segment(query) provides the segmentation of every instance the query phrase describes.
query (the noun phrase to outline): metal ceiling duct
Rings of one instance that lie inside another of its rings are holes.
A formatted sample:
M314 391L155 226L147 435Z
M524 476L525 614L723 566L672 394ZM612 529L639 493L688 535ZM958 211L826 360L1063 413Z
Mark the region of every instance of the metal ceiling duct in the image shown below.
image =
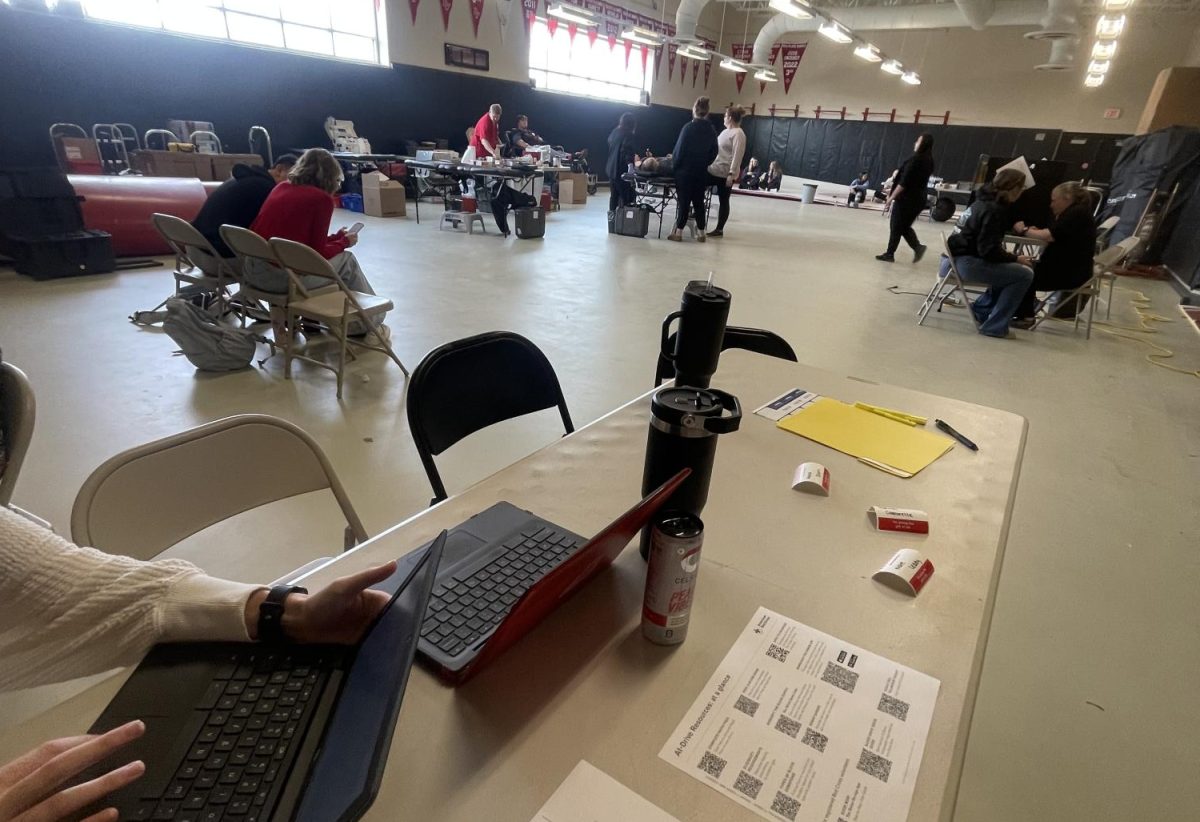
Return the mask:
M697 40L697 27L701 13L710 0L682 0L677 9L675 21L676 33L676 39L682 41Z
M1066 71L1075 69L1075 55L1079 38L1065 38L1050 40L1050 54L1048 62L1034 66L1037 71Z
M976 30L984 30L995 11L995 0L955 0L955 5L966 20L969 26Z
M1082 0L1048 0L1046 15L1040 20L1041 28L1023 35L1028 39L1035 40L1078 40L1080 32L1078 13ZM1053 50L1051 56L1051 63L1055 59Z

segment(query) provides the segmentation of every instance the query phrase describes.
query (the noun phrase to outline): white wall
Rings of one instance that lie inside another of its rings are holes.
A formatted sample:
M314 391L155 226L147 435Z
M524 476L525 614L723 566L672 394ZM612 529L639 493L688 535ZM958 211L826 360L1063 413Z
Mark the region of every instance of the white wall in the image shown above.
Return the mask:
M782 81L772 84L761 94L758 83L748 77L739 95L731 74L725 71L713 92L714 104L733 101L762 113L771 105L790 109L800 104L802 116L812 116L816 107L839 109L845 105L858 118L864 108L883 111L896 107L898 118L911 119L916 110L940 116L949 109L951 124L1058 128L1069 131L1132 133L1160 69L1183 63L1200 19L1179 15L1138 16L1135 8L1106 83L1098 89L1084 88L1081 81L1090 43L1080 43L1077 59L1080 71L1038 72L1032 67L1047 61L1049 45L1024 39L1025 27L1001 27L979 31L963 28L902 32L863 32L881 50L917 70L924 82L915 88L853 56L851 47L835 44L815 33L787 35L782 41L809 43L789 92L785 94ZM1119 119L1104 119L1107 108L1121 108Z
M833 44L815 33L787 35L785 42L809 42L789 94L778 81L761 93L757 82L748 77L739 95L731 73L712 67L708 90L704 89L703 68L693 88L690 68L681 83L678 63L669 81L666 55L652 88L652 103L686 108L701 93L709 93L715 105L735 101L746 106L754 103L760 113L773 104L785 109L800 105L802 115L811 116L815 106L838 109L844 105L860 116L865 106L877 111L897 108L898 116L911 118L916 109L933 115L950 110L952 124L1046 127L1075 131L1131 133L1159 70L1184 63L1197 41L1200 18L1139 12L1135 6L1107 83L1098 89L1084 89L1081 72L1036 72L1032 66L1047 61L1048 45L1024 39L1025 27L1003 27L977 31L965 28L924 31L863 33L887 53L919 71L924 84L911 87L852 56L850 47ZM479 47L490 51L490 77L526 83L528 46L520 0L486 0L477 38L472 33L469 0L454 0L448 30L443 30L439 0L421 0L414 27L407 0L387 0L391 61L476 75L470 70L445 67L442 46L447 42ZM746 19L718 2L710 2L701 17L701 33L716 40L724 11L725 44L743 40ZM664 10L651 8L651 0L627 0L626 6L660 19ZM751 42L766 17L752 18L747 38ZM1123 110L1118 120L1103 117L1109 107ZM673 22L676 2L666 2L666 19ZM507 26L501 27L499 9L509 6ZM1080 64L1086 65L1087 42L1080 43Z

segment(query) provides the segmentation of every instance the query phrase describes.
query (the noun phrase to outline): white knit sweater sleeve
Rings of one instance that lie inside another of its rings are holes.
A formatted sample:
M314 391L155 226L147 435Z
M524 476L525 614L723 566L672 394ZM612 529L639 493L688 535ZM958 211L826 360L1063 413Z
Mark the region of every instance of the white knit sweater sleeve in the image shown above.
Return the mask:
M739 127L734 130L733 143L733 151L729 170L728 174L736 177L740 174L742 162L744 157L746 142L746 137L744 131Z
M162 641L248 641L244 613L246 600L259 587L209 577L192 564L178 560L146 562L79 547L0 506L0 691L59 681L136 663L152 644Z

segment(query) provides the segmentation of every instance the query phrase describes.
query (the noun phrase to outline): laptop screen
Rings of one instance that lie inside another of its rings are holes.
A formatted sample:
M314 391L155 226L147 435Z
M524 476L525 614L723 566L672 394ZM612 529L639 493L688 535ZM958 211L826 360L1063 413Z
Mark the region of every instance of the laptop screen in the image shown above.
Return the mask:
M364 638L347 673L294 819L303 822L324 822L357 819L367 809L378 791L397 717L415 653L422 622L439 565L446 535L444 531L427 550L402 557L396 572L380 586L384 591L398 585L396 595Z

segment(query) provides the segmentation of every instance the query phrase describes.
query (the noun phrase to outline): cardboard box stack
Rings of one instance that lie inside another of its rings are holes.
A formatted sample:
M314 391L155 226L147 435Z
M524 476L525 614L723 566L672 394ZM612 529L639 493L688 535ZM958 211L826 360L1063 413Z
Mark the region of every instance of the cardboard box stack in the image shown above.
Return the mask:
M406 217L406 197L403 183L391 179L379 172L371 172L362 175L362 183L364 212L369 215L379 217Z

